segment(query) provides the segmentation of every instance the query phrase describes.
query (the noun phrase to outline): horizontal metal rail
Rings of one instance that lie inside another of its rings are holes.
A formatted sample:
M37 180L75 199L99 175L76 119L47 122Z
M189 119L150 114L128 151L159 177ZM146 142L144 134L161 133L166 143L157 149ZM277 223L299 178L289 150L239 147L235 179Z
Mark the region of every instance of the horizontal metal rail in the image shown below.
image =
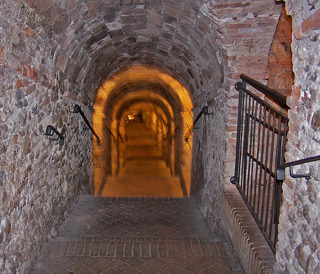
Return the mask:
M251 159L253 161L260 167L264 170L274 178L276 177L276 174L271 170L269 170L271 169L267 167L260 161L252 155L248 153L247 152L247 157Z
M304 177L307 180L311 179L312 173L310 170L308 173L304 174L297 174L293 172L293 167L299 165L301 165L307 163L318 161L320 160L320 155L318 155L316 156L310 157L294 161L286 163L283 165L277 168L277 179L280 180L284 180L285 178L285 168L289 167L290 169L290 173L291 177L296 178L300 178Z
M85 115L81 109L81 107L80 106L76 104L74 107L73 113L79 113L91 131L95 136L97 138L98 142L99 143L100 143L100 139L99 137L94 130L90 124L88 120Z
M286 109L288 109L288 107L286 103L286 96L283 95L272 89L253 79L243 74L241 74L240 77L243 81L247 83L253 87L267 96L271 98L276 101L277 104Z

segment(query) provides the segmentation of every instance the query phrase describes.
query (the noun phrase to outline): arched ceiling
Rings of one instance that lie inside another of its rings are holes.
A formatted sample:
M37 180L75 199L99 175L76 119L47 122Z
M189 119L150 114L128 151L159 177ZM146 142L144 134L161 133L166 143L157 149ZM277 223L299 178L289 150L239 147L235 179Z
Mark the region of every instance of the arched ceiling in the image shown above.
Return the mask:
M193 105L188 92L179 82L172 77L156 69L139 65L137 66L132 66L126 70L122 70L111 77L99 88L94 105L95 112L93 116L93 123L98 132L102 134L104 126L115 130L122 114L128 109L140 102L139 104L143 106L148 102L159 109L165 114L167 121L173 121L176 123L182 123L181 117L184 117L184 124L192 124L192 117L191 112Z
M168 117L168 113L166 113L166 109L161 107L164 107L160 105L155 102L145 101L133 101L135 102L131 102L131 104L127 105L126 108L122 108L119 113L120 118L118 119L123 122L125 121L125 117L130 114L140 112L145 112L149 114L153 113L157 115L158 119L162 121L165 126L169 126L168 123L170 117Z
M178 80L189 92L194 105L199 105L216 95L221 87L232 86L229 81L238 77L240 73L255 75L257 79L265 79L269 49L281 9L281 5L276 5L274 0L237 1L231 0L186 0L182 1L168 0L20 0L13 3L21 6L21 16L27 19L20 26L35 43L31 45L46 53L38 55L45 59L41 61L44 67L52 71L59 83L59 89L74 93L90 104L94 101L99 87L114 73L128 67L138 64L157 68Z
M162 111L165 115L166 116L168 121L171 121L173 118L173 114L172 107L168 104L166 100L165 100L159 96L155 96L152 92L139 92L133 96L128 96L123 100L120 101L114 109L113 113L112 118L119 121L121 116L122 116L124 111L132 106L137 104L139 103L143 104L149 102L155 106L156 106L162 109Z
M214 89L220 87L223 77L223 70L217 58L219 47L217 43L216 28L208 13L207 0L186 0L182 1L162 0L67 0L23 0L41 17L41 23L53 44L52 55L57 69L72 83L77 87L81 86L81 92L90 92L89 97L94 100L96 91L108 77L118 70L137 64L147 65L158 68L172 76L182 83L191 93L203 86L210 86Z
M105 106L106 110L106 113L110 112L110 111L115 103L123 100L133 93L137 93L144 97L145 99L152 98L153 94L155 94L163 98L167 102L171 105L175 112L182 112L182 103L178 95L165 83L154 83L147 81L141 81L138 79L132 82L131 81L124 83L125 84L120 83L113 89L111 93L108 97L108 101ZM150 91L146 93L140 93L146 90Z

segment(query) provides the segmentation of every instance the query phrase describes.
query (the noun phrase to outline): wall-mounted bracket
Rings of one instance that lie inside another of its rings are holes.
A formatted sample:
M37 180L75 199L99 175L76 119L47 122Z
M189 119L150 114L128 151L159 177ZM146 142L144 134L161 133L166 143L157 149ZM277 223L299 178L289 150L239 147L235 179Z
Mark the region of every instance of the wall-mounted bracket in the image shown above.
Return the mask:
M209 113L208 110L208 106L204 106L202 112L203 110L203 115L212 115L213 113L214 112Z
M60 132L58 132L56 128L51 125L48 125L44 134L44 136L47 136L50 141L59 141L59 145L64 145L64 138ZM49 138L52 137L55 135L57 135L57 137L55 138Z
M289 169L290 171L290 176L294 178L305 178L307 182L308 181L309 181L312 175L312 171L310 170L309 172L304 174L300 174L294 173L293 169L293 165L290 165Z
M318 156L315 156L299 160L287 163L284 165L277 168L277 180L282 181L285 179L285 168L288 167L289 167L290 171L290 176L294 178L305 178L307 182L311 179L313 172L313 168L311 165L309 172L305 174L300 174L294 173L293 168L294 166L303 164L320 160L320 155L316 155Z
M79 105L75 104L74 107L74 109L69 111L71 112L69 113L80 113L81 109Z

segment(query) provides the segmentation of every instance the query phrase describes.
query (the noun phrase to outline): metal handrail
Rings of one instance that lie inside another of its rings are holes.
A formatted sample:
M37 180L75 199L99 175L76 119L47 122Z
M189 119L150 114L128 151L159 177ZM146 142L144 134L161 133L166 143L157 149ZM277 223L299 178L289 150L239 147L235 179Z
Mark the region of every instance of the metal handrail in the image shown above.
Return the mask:
M284 180L285 178L285 168L289 167L290 169L290 173L291 177L296 178L300 178L304 177L307 180L311 179L312 173L310 170L308 173L304 174L297 174L293 172L293 167L297 165L300 165L311 162L318 161L320 160L320 155L318 155L316 156L310 157L294 161L286 163L284 165L277 168L277 179L280 180Z
M188 140L192 132L192 131L200 118L201 118L202 115L209 115L213 113L208 113L208 107L206 106L205 105L197 116L195 120L194 119L193 124L192 126L187 133L184 139L185 139L186 142L188 142Z
M174 130L174 132L172 136L171 137L170 142L171 144L177 135L178 130L180 130L179 127L179 125L177 125Z
M124 142L121 134L119 130L118 132L118 135L120 139L121 142L123 143Z
M243 81L249 84L267 96L272 98L274 100L282 107L286 109L288 109L289 108L286 103L286 96L283 95L272 89L253 79L243 74L241 74L240 77Z
M98 143L100 143L100 139L99 137L94 130L90 124L88 120L85 115L81 109L81 107L80 106L76 104L74 107L74 109L72 113L79 113L91 131L96 137L98 141Z
M115 142L116 142L116 138L109 127L106 127L106 128L112 137L114 141Z

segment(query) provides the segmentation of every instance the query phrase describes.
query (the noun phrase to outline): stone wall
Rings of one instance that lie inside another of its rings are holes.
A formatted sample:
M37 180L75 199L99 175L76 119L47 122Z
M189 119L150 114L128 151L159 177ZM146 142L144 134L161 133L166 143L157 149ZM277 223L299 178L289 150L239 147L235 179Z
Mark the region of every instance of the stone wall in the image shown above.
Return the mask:
M292 50L293 54L293 68L295 79L291 95L287 101L290 107L289 114L290 119L286 160L288 162L320 154L320 144L319 117L320 101L319 97L320 91L320 61L320 1L286 0L286 7L287 13L292 16L293 24ZM297 166L294 171L298 173L307 173L310 169L314 170L312 178L308 183L305 179L292 179L287 170L287 178L283 185L283 203L281 209L277 250L277 264L275 269L276 273L320 273L320 222L320 184L319 161L314 163Z
M268 56L275 29L281 10L281 5L275 5L273 0L240 1L226 0L171 1L167 0L124 1L104 0L3 0L0 4L0 76L1 166L0 171L1 203L1 220L0 231L1 253L0 270L7 273L16 269L21 272L27 271L35 258L42 243L48 235L53 235L68 208L79 192L89 192L92 173L91 134L77 115L68 113L75 103L79 103L91 121L90 106L95 99L97 88L112 74L135 63L158 68L180 81L188 90L194 106L193 112L196 116L207 101L213 115L202 117L198 128L194 132L193 168L192 181L195 188L194 192L203 196L202 211L213 228L219 224L222 190L225 183L233 174L237 105L237 95L233 87L241 72L259 80L266 81ZM62 147L44 138L43 133L48 124L52 124L66 136L66 142ZM313 72L313 68L304 67L303 75Z
M14 1L2 0L0 6L0 162L0 273L28 273L44 241L57 233L57 226L63 221L64 215L78 194L90 192L91 172L91 141L90 134L83 122L77 114L69 114L75 103L79 103L90 120L91 114L87 107L79 101L67 96L67 92L72 92L64 89L64 82L54 64L52 54L56 45L48 36L47 32L38 23L40 18L20 1ZM60 145L55 141L48 140L43 134L48 124L52 125L65 136L64 144Z
M227 99L227 106L228 110L224 119L226 124L226 138L227 142L226 153L226 163L224 173L227 180L234 175L234 166L236 139L236 133L238 101L238 93L233 86L240 80L240 74L244 74L252 78L265 84L268 77L268 65L270 49L281 12L282 4L276 4L274 0L260 1L239 1L237 2L230 0L221 1L215 0L210 2L209 8L212 20L217 26L217 34L221 41L221 48L227 59L224 74L225 81L224 86Z
M213 228L228 225L222 221L222 211L221 207L224 187L230 183L230 179L234 174L237 121L238 103L238 93L233 86L240 80L240 74L245 74L259 81L266 82L269 53L280 14L282 6L277 4L272 0L247 2L243 1L235 2L230 0L222 1L215 0L207 3L210 16L217 29L217 35L220 40L220 48L216 55L224 68L221 86L208 96L209 110L213 115L204 118L199 126L201 131L195 130L193 157L193 181L199 180L203 183L197 186L202 198L202 211L208 222Z
M194 151L194 155L201 156L200 162L201 160L204 168L203 179L203 186L201 190L202 204L201 210L207 221L215 232L219 232L221 228L222 200L225 179L224 174L226 155L226 147L227 147L225 118L226 116L226 100L225 95L221 92L220 96L217 96L209 102L208 106L209 112L213 113L207 116L203 116L202 125L202 135L203 141L198 147L200 151Z

